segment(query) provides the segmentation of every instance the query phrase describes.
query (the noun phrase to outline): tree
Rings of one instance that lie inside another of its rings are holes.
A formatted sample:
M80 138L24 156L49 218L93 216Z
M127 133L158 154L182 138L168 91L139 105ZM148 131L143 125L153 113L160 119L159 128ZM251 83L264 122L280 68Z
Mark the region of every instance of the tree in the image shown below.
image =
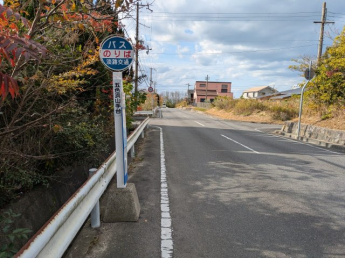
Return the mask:
M13 98L19 94L19 89L17 81L14 77L16 76L21 67L33 59L38 61L45 56L47 49L40 44L30 39L30 35L25 33L30 26L27 20L18 13L12 11L12 9L8 7L0 5L0 66L1 70L0 75L0 95L3 102L9 93Z
M182 101L185 96L185 94L186 93L177 91L171 92L167 91L162 94L165 102L168 107L175 107L176 104Z
M335 106L344 108L345 102L345 26L343 30L335 39L332 46L327 49L316 71L316 76L314 80L310 83L308 92L307 93L315 107L322 105L326 105L326 107Z
M313 68L317 74L314 78L308 85L306 94L309 104L312 109L321 111L322 110L327 110L333 107L336 109L338 107L343 108L345 103L345 26L343 30L335 39L332 46L327 48L322 58L320 63L313 62ZM303 72L308 68L310 60L314 60L316 59L307 56L303 56L299 59L293 59L299 64L295 65L289 66L290 69L297 71Z
M42 1L34 0L30 1L6 0L6 7L0 8L0 34L1 82L0 119L0 206L20 191L25 191L37 184L48 184L57 169L75 162L84 160L90 162L95 166L99 165L98 154L106 149L111 132L108 128L113 128L111 119L112 105L109 95L101 90L111 85L111 73L99 62L98 51L100 40L110 34L121 33L117 18L119 12L125 12L131 8L131 1L83 1L62 0Z

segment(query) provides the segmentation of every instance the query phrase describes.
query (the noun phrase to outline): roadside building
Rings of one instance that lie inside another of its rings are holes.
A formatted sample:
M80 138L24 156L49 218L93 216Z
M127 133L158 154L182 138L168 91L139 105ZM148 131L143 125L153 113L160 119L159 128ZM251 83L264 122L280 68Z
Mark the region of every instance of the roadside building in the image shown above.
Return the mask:
M226 82L196 81L194 86L193 101L194 103L207 102L213 102L217 96L227 96L232 98L233 97L233 93L231 91L231 82Z
M284 91L273 93L275 94L266 95L262 97L259 98L265 100L271 99L269 100L283 100L289 98L290 98L294 95L300 95L301 93L301 88L294 88L296 89L292 89Z
M242 95L243 98L248 99L257 99L264 96L273 94L277 92L275 89L269 86L262 86L258 87L254 87L244 91Z

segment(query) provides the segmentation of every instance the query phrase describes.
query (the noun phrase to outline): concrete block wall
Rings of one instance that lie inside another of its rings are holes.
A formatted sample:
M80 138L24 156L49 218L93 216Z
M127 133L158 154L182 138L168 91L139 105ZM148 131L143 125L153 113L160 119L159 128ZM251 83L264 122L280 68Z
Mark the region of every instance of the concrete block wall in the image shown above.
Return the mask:
M311 125L301 124L300 136L325 142L327 142L339 145L344 145L345 147L345 131L329 129L321 127ZM287 133L289 134L296 135L297 137L297 133L298 123L296 122L285 122L284 126L282 127L281 132Z

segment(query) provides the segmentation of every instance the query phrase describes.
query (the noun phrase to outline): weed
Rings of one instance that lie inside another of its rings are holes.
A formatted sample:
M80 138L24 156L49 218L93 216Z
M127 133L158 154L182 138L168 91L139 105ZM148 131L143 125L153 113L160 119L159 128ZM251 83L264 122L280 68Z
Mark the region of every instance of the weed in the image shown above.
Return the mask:
M14 219L22 215L20 214L15 214L11 209L3 213L3 215L0 215L0 227L1 229L0 234L1 238L5 238L7 243L6 243L1 246L0 251L0 258L6 258L13 257L13 255L17 253L18 250L15 246L15 240L18 239L28 239L28 234L32 232L30 229L24 228L18 228L11 231L10 228L13 223L14 223Z
M201 111L202 112L206 112L207 110L208 109L204 108L195 107L194 110Z
M271 115L274 120L278 120L285 121L290 120L293 118L297 117L298 113L299 112L295 109L281 106L272 106L270 109L272 115Z
M238 115L242 115L247 116L251 115L254 111L263 111L267 109L267 107L261 101L248 99L241 99L241 100L237 102L234 108L234 113Z

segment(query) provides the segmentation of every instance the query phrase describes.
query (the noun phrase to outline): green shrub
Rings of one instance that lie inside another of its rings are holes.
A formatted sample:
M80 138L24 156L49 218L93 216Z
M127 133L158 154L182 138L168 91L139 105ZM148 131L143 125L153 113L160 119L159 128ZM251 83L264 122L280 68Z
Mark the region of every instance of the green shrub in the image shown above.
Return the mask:
M234 100L233 98L225 96L219 96L221 97L217 97L213 103L213 104L216 108L221 109L228 111L234 108L238 100Z
M93 166L97 166L102 162L101 155L108 150L110 134L107 131L108 121L103 121L101 117L93 117L88 115L84 109L78 108L72 108L54 119L49 126L33 128L20 135L21 136L11 141L10 148L0 156L0 208L11 200L16 198L19 194L27 192L37 185L42 185L49 186L50 182L55 176L55 172L63 167L72 165L78 162L86 162ZM36 138L38 134L41 138Z
M188 105L187 101L185 100L182 101L176 104L176 107L187 107Z
M14 219L22 215L20 214L16 214L11 211L13 210L9 210L0 215L0 236L3 241L4 239L4 242L2 242L2 246L0 246L0 258L9 258L14 256L18 251L19 246L16 246L16 239L28 239L28 234L32 232L30 229L24 228L19 228L11 230L11 226L14 222Z
M297 109L280 106L275 105L277 106L273 106L270 108L270 112L272 113L271 117L275 120L279 120L284 121L290 120L298 116L298 111Z
M253 112L258 111L263 111L267 109L266 105L262 104L264 103L255 99L240 99L236 104L233 110L235 114L240 115L248 116L252 114Z

